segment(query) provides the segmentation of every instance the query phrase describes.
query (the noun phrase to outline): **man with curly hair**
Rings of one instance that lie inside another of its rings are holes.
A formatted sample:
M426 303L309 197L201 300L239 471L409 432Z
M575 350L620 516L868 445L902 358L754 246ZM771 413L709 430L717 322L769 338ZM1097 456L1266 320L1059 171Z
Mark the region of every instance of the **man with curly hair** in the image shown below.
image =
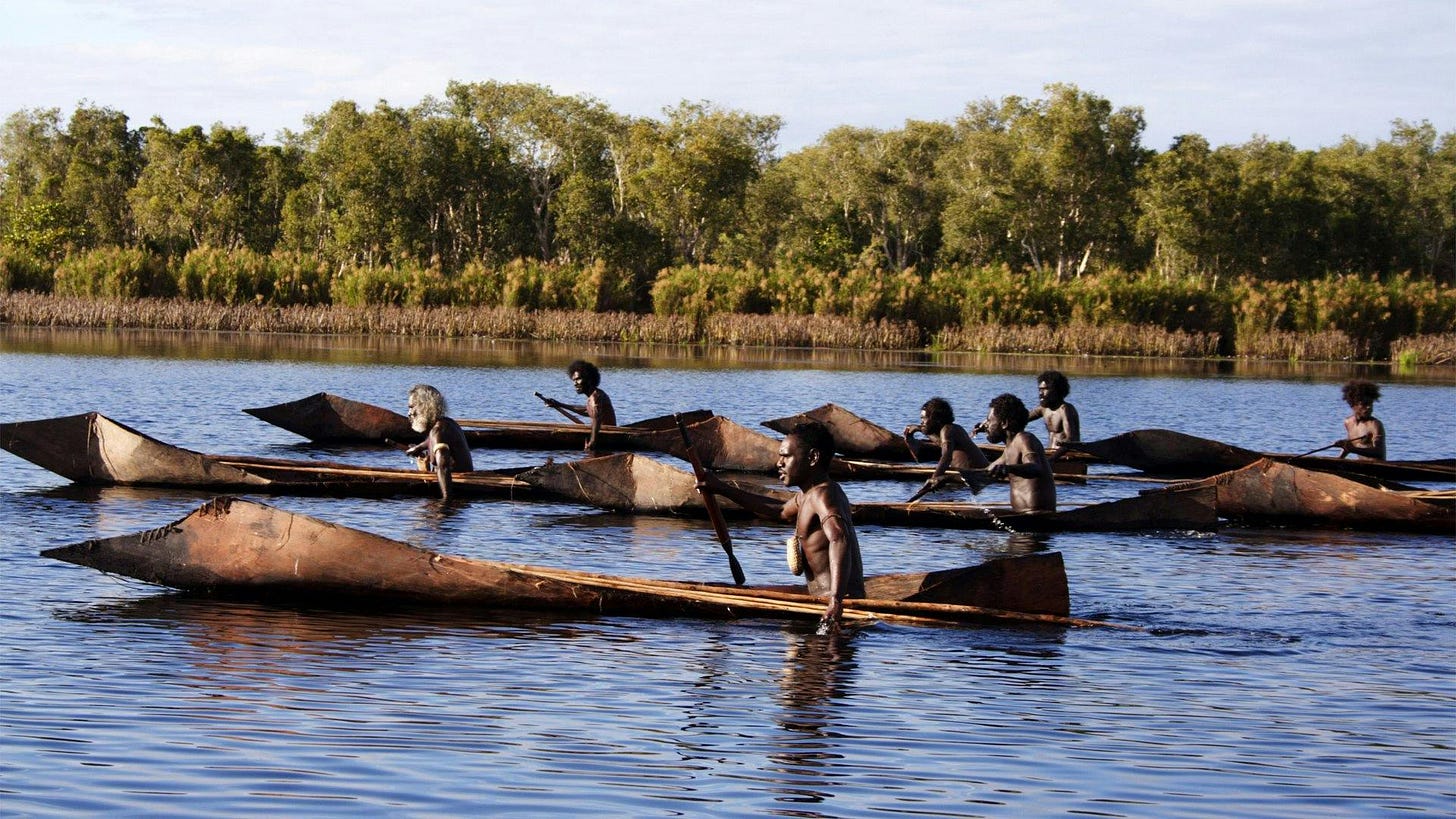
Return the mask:
M947 479L948 470L958 475L961 470L986 468L989 464L986 457L972 439L972 435L956 422L952 407L946 399L937 396L926 401L920 410L920 423L906 426L903 433L904 439L911 452L918 453L921 442L915 440L915 432L923 433L927 443L939 446L939 459L934 471L924 484L928 491L940 485Z
M1349 381L1343 386L1342 397L1353 413L1343 421L1347 437L1331 445L1342 449L1341 458L1345 457L1352 453L1362 458L1385 460L1387 456L1385 430L1382 422L1373 416L1373 405L1380 396L1380 388L1372 382L1358 379Z
M790 541L789 563L794 574L804 573L808 592L827 601L821 624L824 628L839 622L845 598L865 597L862 557L851 515L851 505L841 486L828 475L835 447L832 435L820 421L808 421L794 426L779 445L777 468L782 484L802 490L786 500L741 489L709 471L698 485L699 490L724 495L760 518L794 523L796 533Z
M973 490L978 491L992 480L1007 479L1010 487L1011 508L1015 512L1054 512L1056 508L1056 491L1052 469L1040 440L1025 430L1029 414L1022 400L1009 393L1004 393L991 400L987 417L984 423L988 442L1005 444L1003 454L992 462L984 473L970 472L968 476L985 475L983 479L972 481Z
M1080 421L1076 408L1065 400L1070 391L1070 385L1065 375L1056 370L1048 370L1037 376L1039 404L1029 412L1029 420L1044 419L1048 434L1048 448L1060 449L1064 444L1080 442Z
M586 402L582 405L569 404L550 398L542 398L548 406L587 416L591 431L583 449L588 452L595 452L598 447L598 437L601 426L615 426L617 422L614 407L608 394L600 388L601 375L599 370L593 363L583 360L575 360L568 365L567 372L578 394L586 396Z

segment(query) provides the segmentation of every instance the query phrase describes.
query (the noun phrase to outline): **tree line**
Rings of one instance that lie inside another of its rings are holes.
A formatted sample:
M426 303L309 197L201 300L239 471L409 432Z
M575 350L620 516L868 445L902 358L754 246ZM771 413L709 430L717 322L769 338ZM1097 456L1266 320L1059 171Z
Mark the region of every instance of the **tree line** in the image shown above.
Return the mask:
M1456 133L1439 134L1429 123L1394 122L1389 137L1369 146L1350 138L1313 151L1262 138L1216 148L1195 133L1179 137L1161 153L1142 145L1143 114L1069 85L1049 85L1043 98L973 101L954 121L908 121L898 130L838 126L804 149L778 154L779 118L686 101L647 118L622 115L589 96L565 96L534 84L450 82L443 95L407 108L340 101L268 145L242 127L169 127L158 118L136 129L121 111L82 103L64 122L59 109L24 109L9 116L0 135L0 253L57 263L81 251L123 247L178 260L199 249L296 255L335 270L418 267L444 279L521 262L597 271L620 295L611 308L648 311L658 273L688 266L884 278L995 268L1064 280L1122 270L1173 279L1293 282L1346 274L1385 278L1398 273L1446 284L1456 278Z

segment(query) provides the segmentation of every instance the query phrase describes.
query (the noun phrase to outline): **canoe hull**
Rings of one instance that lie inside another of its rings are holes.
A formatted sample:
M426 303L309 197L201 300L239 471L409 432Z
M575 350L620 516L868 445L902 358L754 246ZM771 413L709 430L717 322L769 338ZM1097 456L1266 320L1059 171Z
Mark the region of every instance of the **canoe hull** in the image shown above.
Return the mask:
M853 503L853 521L866 524L967 529L991 529L1009 526L1016 531L1124 531L1148 529L1183 530L1210 530L1218 525L1211 488L1181 492L1153 492L1109 503L1069 508L1046 515L1019 515L970 503ZM554 463L520 473L517 477L543 491L588 505L617 512L706 516L692 473L634 454L618 454L563 463ZM740 481L741 488L786 499L792 492ZM724 499L724 512L746 517L746 511Z
M1188 478L1204 478L1245 467L1265 458L1291 463L1302 468L1348 476L1361 476L1376 480L1393 481L1456 481L1456 459L1440 459L1425 461L1390 461L1309 456L1296 457L1288 455L1261 453L1170 430L1147 429L1133 431L1097 441L1068 444L1066 448L1100 460L1154 474Z
M204 454L162 442L95 412L80 415L0 425L0 447L79 484L150 486L222 492L259 492L281 494L320 494L346 496L440 495L435 475L412 469L388 469L319 461L290 460ZM530 497L531 486L514 479L512 470L456 473L452 489L457 497Z
M313 441L323 443L413 443L423 439L423 435L413 430L407 417L388 409L323 392L290 402L243 410L248 414ZM585 424L541 422L456 419L461 425L471 447L568 450L582 450L590 432ZM598 444L602 450L630 450L649 449L656 445L655 433L676 430L674 416L660 416L621 426L604 427L599 431ZM686 423L695 423L713 416L709 410L695 410L682 414Z
M902 437L836 404L829 403L814 409L794 415L762 422L764 426L785 435L797 424L814 420L825 425L833 438L838 452L850 456L895 461L912 460L916 457Z
M1235 522L1303 527L1417 532L1456 535L1456 508L1413 498L1401 493L1373 487L1332 474L1301 468L1269 459L1261 459L1248 466L1199 481L1190 485L1215 490L1218 515Z
M44 551L45 556L178 589L271 598L302 598L314 602L349 600L655 616L738 617L753 613L816 619L824 603L787 587L739 587L618 577L447 556L369 533L244 500L220 497L180 520L144 533L95 540ZM1004 619L985 609L1015 612L1032 617L1065 618L1068 604L1064 567L1058 553L1044 553L958 569L867 578L867 590L887 597L853 602L852 611L874 614L876 599L889 611L910 610L948 622Z
M1060 509L1049 513L1020 513L967 503L862 503L852 505L855 524L957 529L1003 529L1015 532L1043 533L1075 531L1094 532L1156 530L1181 531L1211 531L1218 525L1214 491L1203 486L1179 490L1159 490L1114 501Z
M0 424L0 447L39 466L76 482L85 484L158 485L231 491L250 489L266 485L267 480L199 453L164 443L94 412L74 416Z

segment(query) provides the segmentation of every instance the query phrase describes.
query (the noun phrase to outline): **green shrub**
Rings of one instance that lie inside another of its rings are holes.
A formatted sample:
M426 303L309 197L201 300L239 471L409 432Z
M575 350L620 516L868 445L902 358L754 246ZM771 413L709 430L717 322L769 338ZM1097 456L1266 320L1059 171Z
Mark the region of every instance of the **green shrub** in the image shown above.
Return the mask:
M273 284L270 302L278 306L307 305L321 305L331 303L331 281L329 266L318 258L297 252L287 251L276 251L268 257Z
M67 256L56 268L54 293L63 296L81 296L97 298L132 298L151 297L164 298L176 295L176 283L162 258L138 249L104 247Z
M50 293L54 287L54 276L51 265L40 257L18 248L0 246L0 292L25 291L43 293Z
M391 267L348 267L335 274L330 282L329 288L332 304L356 307L385 305L402 306L405 302L409 282L406 275Z
M229 251L200 247L189 252L175 268L177 293L184 298L223 304L261 303L270 302L276 285L276 271L271 258L248 249Z

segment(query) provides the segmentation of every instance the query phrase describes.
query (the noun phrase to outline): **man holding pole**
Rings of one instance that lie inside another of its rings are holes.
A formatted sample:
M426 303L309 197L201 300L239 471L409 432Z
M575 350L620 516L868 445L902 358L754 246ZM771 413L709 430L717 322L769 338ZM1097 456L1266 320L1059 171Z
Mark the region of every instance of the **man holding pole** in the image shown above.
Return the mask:
M793 521L796 533L790 543L790 564L793 569L796 556L800 559L809 593L827 600L822 623L837 623L842 613L844 598L861 598L865 596L861 553L851 518L850 503L840 485L828 477L835 442L827 428L819 421L797 424L780 443L777 467L782 484L802 490L787 501L751 492L732 485L711 473L705 473L697 486L701 491L724 495L755 515L772 520Z

